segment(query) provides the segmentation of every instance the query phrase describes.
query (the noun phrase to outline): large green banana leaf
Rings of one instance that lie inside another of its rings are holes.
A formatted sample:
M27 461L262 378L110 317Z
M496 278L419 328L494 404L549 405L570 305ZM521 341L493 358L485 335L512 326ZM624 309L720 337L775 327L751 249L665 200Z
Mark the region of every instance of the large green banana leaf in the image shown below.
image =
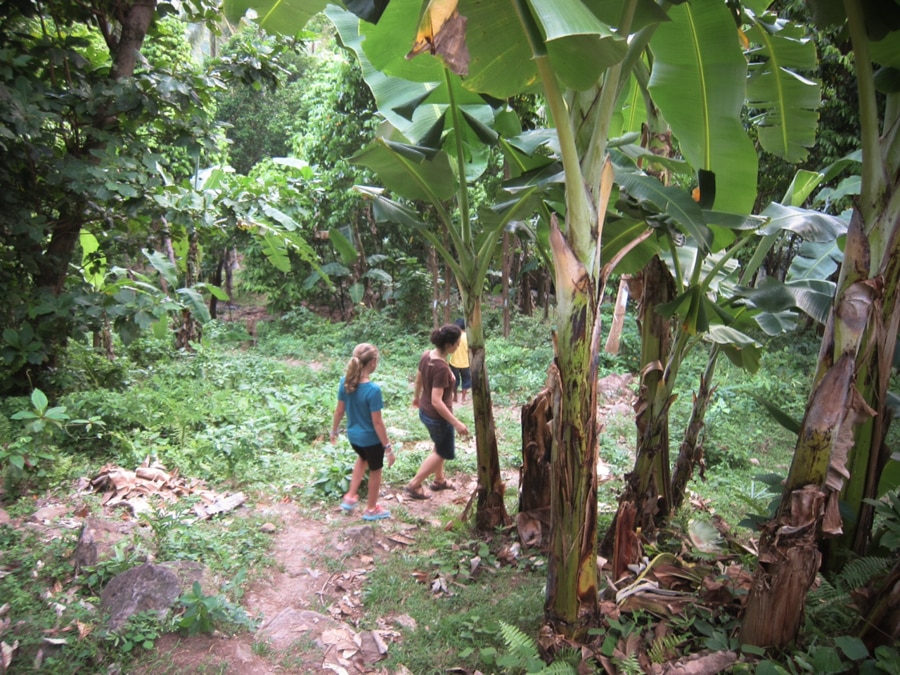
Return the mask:
M671 8L669 15L672 20L659 25L649 44L654 57L649 89L677 138L683 154L696 170L704 169L715 173L717 188L715 206L717 210L736 213L750 213L755 202L758 167L757 153L741 124L741 112L744 100L747 67L733 19L726 4L720 0L696 0Z
M377 173L384 185L399 195L411 200L426 201L435 205L450 199L456 191L456 178L452 169L448 155L442 151L435 154L432 149L412 146L392 142L382 138L376 138L372 143L351 159L352 163L365 166Z
M814 144L818 118L816 111L822 98L819 84L799 74L799 70L812 71L817 65L815 45L807 36L803 27L772 17L759 18L747 12L751 25L748 36L757 46L750 50L750 75L747 86L747 104L758 111L751 121L758 127L760 143L767 151L794 163L804 161L808 155L807 148Z

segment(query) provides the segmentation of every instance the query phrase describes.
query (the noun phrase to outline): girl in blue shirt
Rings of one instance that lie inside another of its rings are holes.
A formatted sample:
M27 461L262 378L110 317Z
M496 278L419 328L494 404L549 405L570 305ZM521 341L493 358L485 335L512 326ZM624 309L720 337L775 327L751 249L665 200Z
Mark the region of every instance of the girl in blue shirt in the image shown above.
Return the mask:
M349 489L342 499L341 508L347 511L353 510L358 501L358 493L365 471L369 471L367 506L362 516L364 520L378 520L390 517L390 512L377 504L385 455L389 467L393 465L395 459L382 417L383 400L380 386L370 381L370 377L377 367L379 356L378 350L373 344L363 343L356 346L338 388L338 401L334 414L330 438L332 443L336 441L341 420L346 412L348 420L347 427L347 437L358 456L353 470Z

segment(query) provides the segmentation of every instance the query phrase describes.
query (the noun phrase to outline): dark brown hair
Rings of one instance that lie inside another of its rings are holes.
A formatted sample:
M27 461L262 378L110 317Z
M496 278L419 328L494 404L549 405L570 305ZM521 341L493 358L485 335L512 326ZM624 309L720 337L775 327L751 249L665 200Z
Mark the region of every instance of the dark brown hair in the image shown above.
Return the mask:
M430 339L433 345L442 351L446 351L446 349L459 341L461 336L461 331L460 327L454 324L445 324L432 332Z

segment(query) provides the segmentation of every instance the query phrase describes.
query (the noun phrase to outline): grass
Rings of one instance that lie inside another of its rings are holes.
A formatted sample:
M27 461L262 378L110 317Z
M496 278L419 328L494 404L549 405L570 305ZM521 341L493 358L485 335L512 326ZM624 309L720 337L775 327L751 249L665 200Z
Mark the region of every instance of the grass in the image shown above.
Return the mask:
M100 417L106 426L88 434L69 429L46 440L53 459L14 481L7 465L3 508L14 518L29 515L38 496L69 497L74 479L90 476L108 462L132 469L150 455L185 476L206 480L213 490L243 490L256 499L295 498L311 518L320 518L346 488L354 457L344 436L333 447L327 439L337 383L353 345L363 340L378 343L382 357L374 378L384 389L386 425L397 450L397 463L384 475L388 486L400 487L430 451L430 441L410 402L416 362L428 342L426 332L399 330L377 313L366 313L352 325L329 324L301 309L270 325L259 325L255 348L226 325L211 324L195 354L171 353L166 343L148 338L136 341L96 387L91 378L77 376L79 366L97 368L87 348L73 343L69 356L70 381L79 384L52 404L65 406L72 418ZM501 620L535 636L542 618L547 562L529 552L514 563L496 564L515 541L508 532L475 537L464 524L449 531L429 527L414 548L375 568L365 588L365 612L361 627L375 628L380 617L408 614L417 622L391 650L386 669L403 666L418 674L458 668L490 670L504 647L500 633ZM722 360L703 438L707 465L705 481L696 479L688 487L734 527L748 514L767 510L772 494L755 475L786 472L793 444L791 436L768 417L754 395L777 401L794 416L801 414L815 353L815 337L772 343L759 373L750 376ZM129 660L106 650L97 617L84 610L105 578L138 558L139 546L101 570L94 587L75 580L69 562L76 539L70 532L48 543L8 527L0 527L0 598L10 604L21 652L11 672L26 672L47 629L78 621L98 628L65 662L45 661L42 673L72 673L72 657L85 672L99 672L115 661ZM519 318L509 339L489 334L486 351L502 471L517 471L521 454L520 407L542 389L551 357L550 326L537 319ZM260 518L230 518L190 525L175 508L159 508L146 519L154 554L173 559L202 560L225 584L249 569L251 580L271 565L268 535L260 534ZM600 457L613 473L598 489L600 537L615 508L624 473L632 469L635 435L633 414L627 411L607 420L600 437ZM690 406L691 390L707 359L701 349L684 364L672 411L673 455ZM602 355L601 374L635 372L636 336L632 325L625 331L621 356ZM474 441L462 442L448 471L475 475ZM26 399L0 399L0 435L18 433L8 418L28 404ZM62 618L47 610L46 594L66 600ZM473 430L472 404L456 409L462 420ZM517 492L510 488L505 496L508 513L517 512ZM405 508L393 506L395 521L413 522ZM450 508L436 515L445 524L459 515ZM96 498L84 497L91 512L100 510ZM339 570L342 559L333 558L327 569Z

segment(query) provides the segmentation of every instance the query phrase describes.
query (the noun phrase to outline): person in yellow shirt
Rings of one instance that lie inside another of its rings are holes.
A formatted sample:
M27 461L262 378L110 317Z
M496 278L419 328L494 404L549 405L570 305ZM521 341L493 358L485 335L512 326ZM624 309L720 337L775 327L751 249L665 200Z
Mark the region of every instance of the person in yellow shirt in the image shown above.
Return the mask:
M467 392L471 389L471 374L469 356L469 352L465 327L465 319L459 318L454 322L461 330L461 336L459 346L456 351L452 352L449 357L449 364L456 380L453 392L453 402L458 401L465 405ZM461 388L461 397L458 395Z

